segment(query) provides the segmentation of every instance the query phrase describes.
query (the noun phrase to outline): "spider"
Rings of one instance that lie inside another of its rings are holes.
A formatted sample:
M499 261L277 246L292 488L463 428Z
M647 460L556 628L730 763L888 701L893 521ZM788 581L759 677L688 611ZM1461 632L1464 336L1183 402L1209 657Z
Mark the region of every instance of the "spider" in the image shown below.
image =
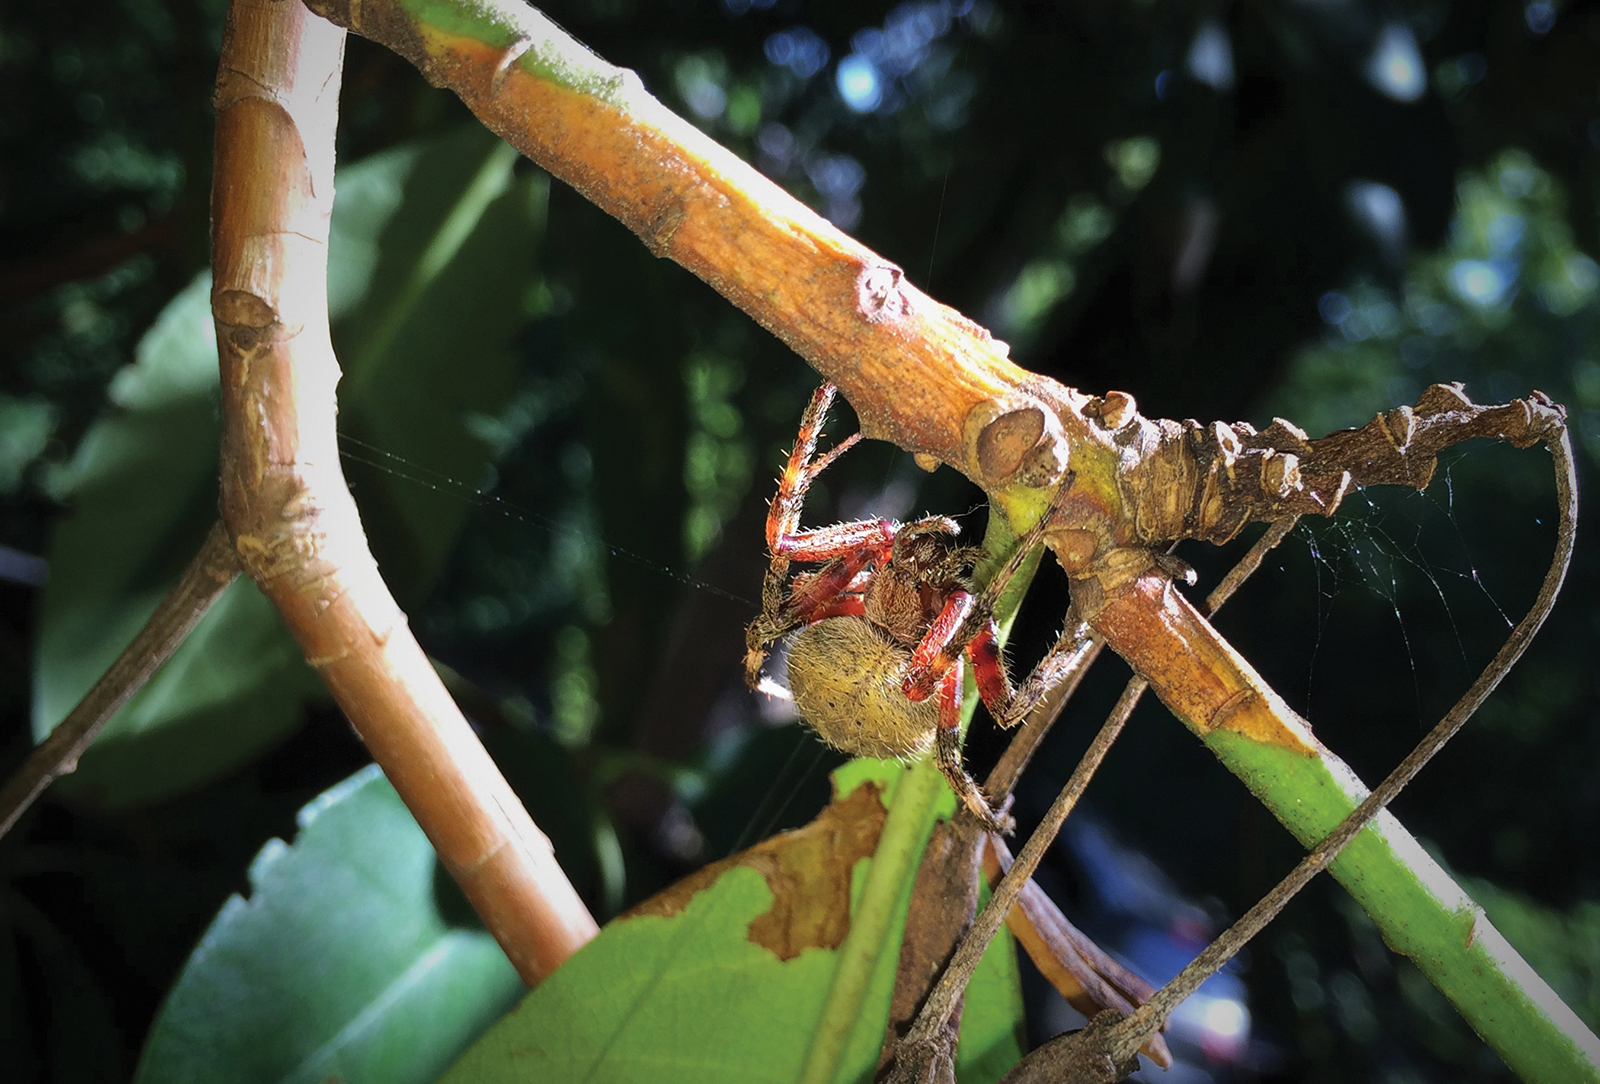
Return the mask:
M772 559L763 587L762 612L747 629L746 679L752 688L769 690L760 673L772 644L793 632L788 659L790 693L798 711L825 743L851 755L914 758L934 749L939 768L965 806L990 830L1008 831L1010 818L993 809L962 765L959 728L966 658L971 660L981 698L1002 728L1016 726L1059 677L1085 637L1073 621L1020 689L1013 686L1000 653L993 610L997 598L1040 537L1038 527L1024 535L1010 560L980 592L970 574L982 551L954 544L960 526L945 516L928 516L903 525L887 519L863 520L803 531L799 525L804 495L819 473L861 438L856 432L819 458L815 447L836 389L826 382L813 394L769 511L765 532ZM793 561L821 564L820 569L795 576L785 598L784 585Z

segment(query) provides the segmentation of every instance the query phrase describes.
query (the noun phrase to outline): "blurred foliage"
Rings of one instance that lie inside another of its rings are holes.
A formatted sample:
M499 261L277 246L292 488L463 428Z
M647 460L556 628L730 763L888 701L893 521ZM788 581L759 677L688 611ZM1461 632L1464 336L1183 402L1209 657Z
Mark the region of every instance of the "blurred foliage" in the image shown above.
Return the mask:
M1542 389L1569 405L1589 463L1600 453L1600 96L1593 79L1600 11L1581 3L1056 4L913 0L860 7L785 0L560 0L549 14L707 131L1011 343L1021 363L1091 391L1123 387L1158 417L1291 418L1312 431L1360 422L1436 380L1464 380L1480 402ZM573 194L520 163L501 206L538 239L536 268L448 256L449 186L367 186L386 217L382 244L347 230L330 287L336 306L372 299L337 328L351 387L376 397L345 412L347 464L382 561L423 640L598 914L608 915L705 862L820 809L833 756L741 689L737 662L763 569L760 533L771 479L815 376L746 318ZM0 556L0 768L20 762L29 744L42 606L29 561L74 522L70 470L135 346L205 263L210 111L221 2L18 2L0 14ZM269 839L294 839L296 810L361 767L365 755L340 718L312 703L304 724L243 764L148 780L167 796L114 815L47 800L0 848L0 1052L16 1080L124 1079L191 950ZM1469 448L1451 459L1428 494L1355 494L1335 523L1304 525L1222 619L1223 630L1368 780L1381 776L1464 687L1529 599L1550 552L1551 490L1541 453ZM1600 768L1592 644L1600 626L1594 549L1584 545L1553 623L1500 695L1399 804L1399 816L1480 885L1492 918L1594 1025ZM1257 1041L1194 1072L1293 1080L1496 1080L1506 1072L1330 884L1318 884L1268 933L1244 968ZM1190 737L1154 707L1139 716L1090 794L1102 814L1217 918L1242 911L1293 862L1292 843ZM339 139L342 161L411 162L421 136L460 138L467 114L389 53L350 41ZM810 519L945 510L979 531L977 492L947 471L925 477L889 447L850 454L812 490ZM1046 805L1120 681L1113 662L1092 678L1018 797L1022 827ZM1065 606L1064 584L1046 571L1016 627L1019 666L1050 642ZM82 508L82 560L119 553L125 530ZM383 378L364 375L362 342L387 341L406 361ZM1040 876L1070 912L1081 896L1064 854ZM184 559L183 532L134 571L152 583ZM471 332L505 367L467 372L458 349ZM203 521L209 498L161 487L146 483ZM1184 553L1214 582L1234 551ZM169 449L158 426L112 465ZM494 296L496 320L461 319L463 300ZM1003 739L977 726L972 757L982 765ZM434 291L427 315L409 316L417 290ZM464 185L485 160L457 156Z

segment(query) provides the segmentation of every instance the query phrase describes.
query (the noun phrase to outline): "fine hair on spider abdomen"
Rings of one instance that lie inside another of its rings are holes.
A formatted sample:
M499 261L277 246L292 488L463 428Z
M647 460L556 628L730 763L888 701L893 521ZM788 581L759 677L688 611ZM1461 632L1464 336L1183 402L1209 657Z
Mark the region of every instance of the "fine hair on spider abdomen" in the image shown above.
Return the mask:
M912 702L901 689L912 659L911 651L897 644L864 618L841 617L825 619L804 627L792 636L788 657L788 681L797 710L827 744L851 755L910 759L924 755L934 744L939 712L936 697Z

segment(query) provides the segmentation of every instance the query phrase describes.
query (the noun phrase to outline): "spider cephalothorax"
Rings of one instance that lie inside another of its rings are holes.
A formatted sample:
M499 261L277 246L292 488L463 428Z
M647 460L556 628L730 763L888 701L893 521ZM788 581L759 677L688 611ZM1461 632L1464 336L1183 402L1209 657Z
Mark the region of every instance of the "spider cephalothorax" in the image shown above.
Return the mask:
M797 629L789 648L788 677L796 708L826 743L853 755L912 758L935 748L939 766L964 804L991 829L1003 826L961 764L959 734L965 658L971 659L980 694L998 723L1009 727L1018 723L1049 686L1077 637L1066 634L1020 689L1012 686L999 652L992 604L1038 538L1025 535L1011 561L979 592L970 577L980 551L954 544L960 527L947 517L928 517L903 525L887 520L863 520L804 531L798 526L804 495L817 474L860 437L855 433L819 459L815 445L836 389L824 383L809 403L768 517L766 534L772 561L763 590L763 612L748 628L746 665L748 683L757 688L770 644ZM818 570L798 575L783 590L793 561L821 564Z

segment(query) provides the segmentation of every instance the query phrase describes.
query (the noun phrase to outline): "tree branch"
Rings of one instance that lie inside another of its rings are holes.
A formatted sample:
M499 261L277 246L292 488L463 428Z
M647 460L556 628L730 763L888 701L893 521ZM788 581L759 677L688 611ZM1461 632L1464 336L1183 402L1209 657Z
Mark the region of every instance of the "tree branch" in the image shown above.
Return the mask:
M53 780L75 770L79 759L121 707L141 689L174 652L239 573L240 565L220 522L210 529L199 551L135 637L62 722L40 743L0 791L0 837L4 836Z
M914 288L897 267L839 230L649 95L635 73L601 60L536 10L514 0L490 0L470 5L364 0L309 0L312 10L405 56L433 83L451 89L492 130L637 233L652 253L672 259L701 278L800 354L844 393L860 418L863 433L936 458L973 476L979 467L965 429L970 417L979 428L1012 410L1035 405L1026 388L1045 382L1008 361L1008 348L971 320ZM1037 410L1006 435L1015 443L1040 427L1014 457L1028 453L1047 423ZM989 458L1012 453L1009 443Z
M344 33L296 4L261 0L235 0L228 13L216 93L217 129L213 211L213 304L222 373L222 508L241 565L271 600L459 884L526 982L535 984L596 933L596 925L556 862L548 839L538 830L448 695L379 575L340 469L335 426L338 366L331 347L326 306L326 248L333 193L334 137Z
M1018 368L983 328L910 286L900 270L838 231L645 93L636 76L599 59L537 12L513 0L309 0L314 10L407 56L432 82L451 89L493 130L634 230L654 253L679 261L787 343L848 396L867 434L951 465L977 482L1019 533L1050 512L1045 539L1071 578L1078 612L1309 847L1358 805L1366 789L1175 589L1157 559L1160 546L1179 538L1225 539L1251 519L1277 520L1301 512L1329 513L1369 464L1343 459L1370 454L1372 483L1423 484L1436 439L1490 434L1525 446L1561 424L1561 411L1541 396L1481 411L1444 385L1429 390L1413 410L1389 414L1365 435L1315 447L1288 422L1264 429L1143 419L1126 393L1089 396ZM1464 955L1468 932L1454 915L1471 904L1391 818L1368 827L1386 833L1379 867L1422 885L1449 885L1442 893L1420 890L1401 908L1360 888L1367 851L1359 840L1333 868L1397 947L1410 954L1482 971L1479 995L1493 1002L1527 967L1516 959ZM1485 1034L1525 1031L1558 1041L1546 1018L1495 1023L1457 1000Z
M1534 602L1481 674L1445 716L1374 790L1276 886L1149 1000L1111 1028L1113 1062L1125 1062L1161 1027L1174 1009L1261 931L1312 878L1331 865L1366 826L1380 814L1479 708L1523 654L1553 608L1571 561L1576 540L1577 490L1569 433L1564 428L1549 444L1555 468L1559 516L1555 554ZM1580 1024L1563 1035L1579 1059L1587 1059L1591 1077L1600 1065L1600 1047ZM1550 1058L1537 1079L1566 1080L1567 1067L1563 1059ZM1537 1007L1551 1016L1570 1016L1558 1002ZM1533 1050L1529 1054L1544 1059L1545 1051ZM1474 925L1474 937L1484 933Z

